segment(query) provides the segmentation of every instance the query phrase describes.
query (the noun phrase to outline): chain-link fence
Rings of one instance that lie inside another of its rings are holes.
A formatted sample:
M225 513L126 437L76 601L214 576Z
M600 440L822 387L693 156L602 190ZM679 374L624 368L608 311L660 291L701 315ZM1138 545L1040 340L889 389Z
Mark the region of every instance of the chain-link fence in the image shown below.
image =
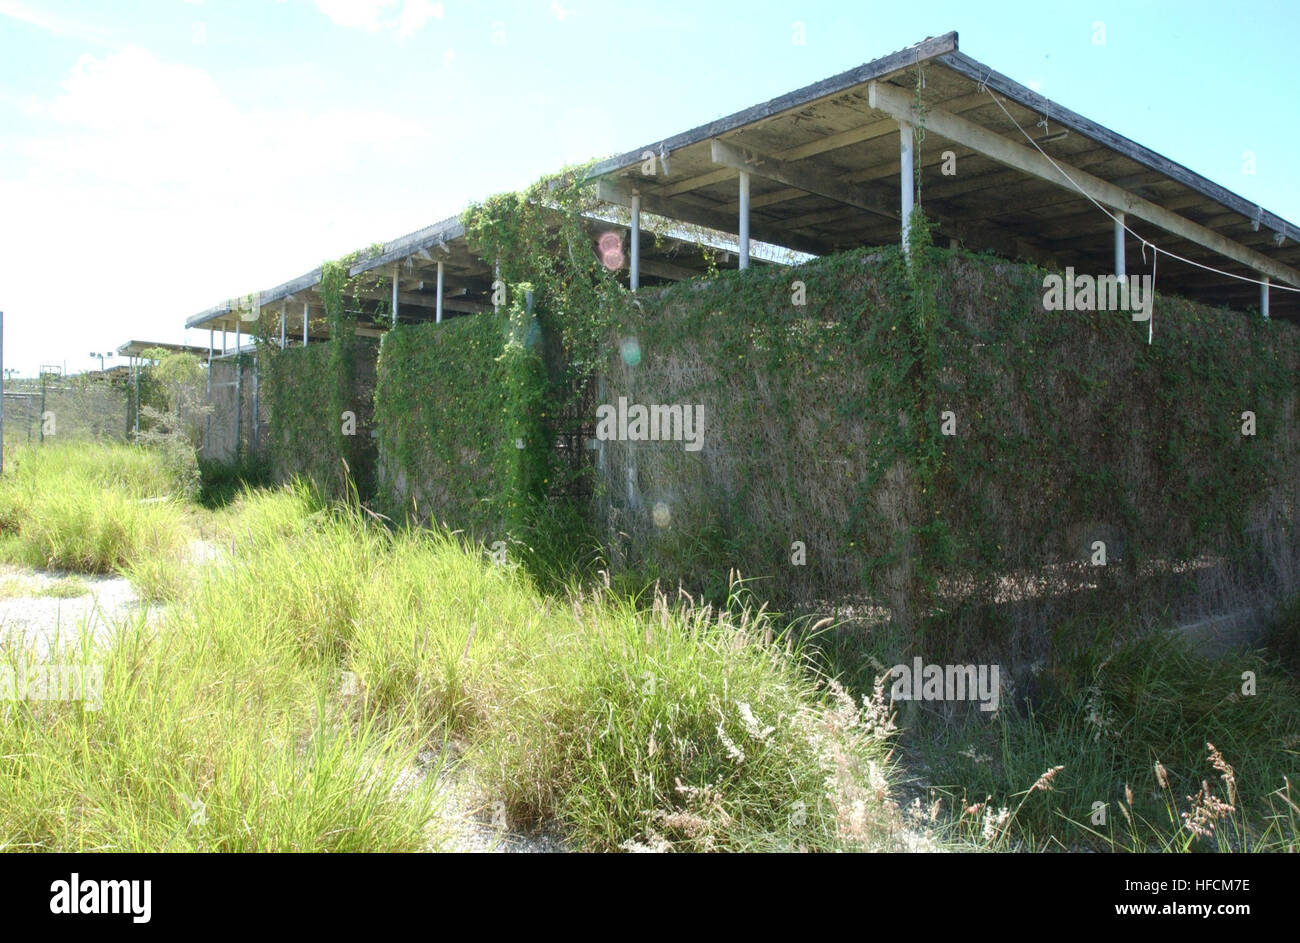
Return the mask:
M91 376L67 377L46 374L39 378L7 382L3 398L4 438L6 445L35 445L54 440L103 439L122 440L128 437L133 416L132 393L128 382L120 378Z
M212 361L206 400L209 407L201 456L208 460L230 464L241 458L259 458L265 456L267 443L267 408L260 389L261 373L256 355L245 353Z

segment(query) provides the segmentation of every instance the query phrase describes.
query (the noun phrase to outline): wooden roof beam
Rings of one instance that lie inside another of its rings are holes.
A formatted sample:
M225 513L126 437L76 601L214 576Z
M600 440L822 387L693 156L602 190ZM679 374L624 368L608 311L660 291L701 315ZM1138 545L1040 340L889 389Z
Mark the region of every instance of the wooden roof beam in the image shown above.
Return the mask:
M734 237L738 224L736 217L680 200L669 203L660 199L658 194L641 192L641 211L665 218L706 227ZM791 235L775 229L766 220L752 219L750 237L769 244L815 255L829 254L833 250L823 243ZM624 183L601 177L597 183L597 196L602 201L622 206L631 206L632 189Z
M872 122L828 135L806 143L775 151L772 156L787 161L795 161L894 134L896 129L889 120ZM730 171L718 170L695 176L660 189L657 193L662 196L673 196L726 181L733 175ZM946 106L954 113L961 113L990 103L984 94L969 94L949 101ZM751 208L763 205L752 201Z
M979 151L989 157L1023 172L1068 187L1072 185L1060 175L1066 173L1083 193L1100 203L1157 226L1165 231L1190 240L1273 278L1300 287L1300 271L1240 245L1219 234L1062 161L1052 162L1035 150L1007 139L985 128L938 108L928 108L922 113L915 109L909 94L894 86L873 82L869 86L870 106L898 119L930 130L947 139Z
M838 181L843 176L831 170L791 162L747 148L741 148L720 140L713 140L711 144L711 155L714 162L738 171L746 171L757 176L892 219L898 219L899 211L888 199L867 189Z

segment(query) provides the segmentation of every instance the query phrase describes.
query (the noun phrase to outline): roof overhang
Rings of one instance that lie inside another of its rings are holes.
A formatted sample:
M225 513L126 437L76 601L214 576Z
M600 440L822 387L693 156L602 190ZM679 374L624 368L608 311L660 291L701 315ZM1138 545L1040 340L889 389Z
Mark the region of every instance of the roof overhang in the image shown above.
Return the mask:
M206 357L207 348L191 345L162 342L131 340L117 347L116 352L119 356L129 356L136 357L143 356L146 351L157 349L162 349L174 353L189 353Z
M460 217L454 217L381 245L349 266L349 276L360 281L347 295L373 307L391 297L392 277L397 276L399 320L406 322L429 320L436 316L438 266L443 266L443 306L445 318L491 310L493 270L469 244ZM273 288L216 306L187 319L186 328L232 331L247 325L265 311L285 312L287 340L301 338L305 316L310 338L328 336L324 302L321 296L321 267ZM655 240L644 240L639 264L643 285L705 276L712 266L726 266L735 250L735 241L720 232L660 230ZM601 232L614 231L625 240L629 222L616 208L611 214L586 216L586 224L594 245ZM363 336L378 336L386 325L361 325L356 331ZM760 252L753 257L756 265L785 261ZM360 278L371 273L375 279Z
M1152 244L1189 261L1161 256L1156 288L1241 309L1258 306L1260 278L1300 286L1300 227L1213 182L1021 85L957 51L957 33L947 33L738 113L598 163L589 172L604 199L626 206L635 193L646 212L735 233L739 201L737 178L742 169L750 175L750 234L767 242L818 254L860 246L896 244L900 237L900 120L925 128L915 155L921 170L920 202L939 234L964 246L1050 266L1105 274L1113 270L1115 223L1091 198L1126 215L1128 272L1150 271ZM1300 294L1274 290L1272 314L1300 319Z
M601 199L615 208L607 219L589 217L589 229L626 228L627 210L636 196L643 212L663 219L643 224L672 235L641 246L642 285L702 275L718 260L717 245L735 242L739 204L737 179L742 170L750 176L750 237L776 247L817 255L863 246L896 244L900 237L900 121L924 128L915 152L922 184L918 199L940 235L960 245L1048 266L1104 275L1113 270L1115 226L1107 211L1126 214L1128 274L1150 271L1152 244L1187 260L1161 257L1156 288L1244 310L1259 305L1259 277L1300 287L1300 227L1182 166L1062 106L959 52L956 32L950 32L691 130L596 163L588 172ZM409 322L434 318L437 271L443 269L445 317L489 310L493 270L468 243L460 217L451 217L363 253L348 272L361 277L358 299L378 309L397 277L399 318ZM185 327L232 331L269 309L284 312L288 337L327 334L319 267L281 285L199 312ZM1300 293L1273 291L1273 316L1300 319ZM359 328L359 333L381 333L379 325Z

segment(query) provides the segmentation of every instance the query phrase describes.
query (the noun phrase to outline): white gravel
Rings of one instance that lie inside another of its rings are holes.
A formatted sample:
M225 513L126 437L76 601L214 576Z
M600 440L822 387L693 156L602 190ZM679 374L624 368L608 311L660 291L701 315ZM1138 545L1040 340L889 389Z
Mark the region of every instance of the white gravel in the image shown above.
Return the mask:
M149 607L141 601L127 579L113 576L75 576L8 566L0 568L0 585L10 589L16 584L30 592L0 599L0 647L19 648L39 657L45 657L57 648L74 649L88 632L98 645L109 645L118 625L128 618L147 612L156 612L158 607ZM87 593L67 598L37 595L43 590L66 580L75 580L86 588Z
M458 853L560 853L570 851L558 838L545 832L525 832L510 827L503 803L493 801L481 792L465 764L457 762L458 750L451 746L446 764L440 763L437 752L430 750L420 753L418 768L408 771L412 781L422 781L433 775L440 795L442 818L437 827L438 834L432 844L440 851Z

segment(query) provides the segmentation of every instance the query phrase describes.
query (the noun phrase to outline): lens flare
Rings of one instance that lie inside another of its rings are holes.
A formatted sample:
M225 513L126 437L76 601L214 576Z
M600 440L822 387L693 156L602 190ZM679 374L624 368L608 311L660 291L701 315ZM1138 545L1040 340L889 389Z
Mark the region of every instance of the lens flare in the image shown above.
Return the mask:
M639 342L634 338L626 338L620 344L620 354L623 360L626 365L635 367L639 364L642 358Z
M603 265L610 271L614 271L623 267L625 258L622 246L622 241L619 235L613 232L605 232L598 238L598 251Z

